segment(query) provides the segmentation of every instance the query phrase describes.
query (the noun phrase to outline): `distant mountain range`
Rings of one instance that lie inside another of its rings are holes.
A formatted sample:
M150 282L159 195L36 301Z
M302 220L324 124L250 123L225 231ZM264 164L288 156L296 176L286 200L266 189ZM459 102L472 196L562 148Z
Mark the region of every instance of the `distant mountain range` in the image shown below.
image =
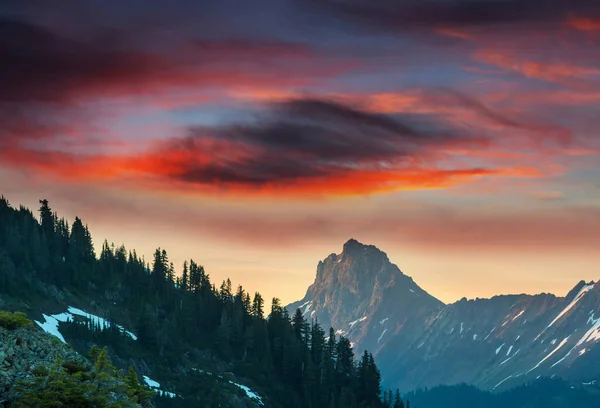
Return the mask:
M464 383L474 385L482 389L498 391L511 388L541 377L560 377L577 386L594 383L600 379L600 346L600 285L580 281L564 298L549 294L527 295L500 295L489 299L463 300L446 305L425 291L388 259L386 254L374 246L362 244L353 239L345 243L341 254L332 254L318 263L316 279L302 299L287 306L291 314L299 307L306 317L318 320L322 326L335 328L337 334L350 338L356 352L366 349L374 353L385 385L407 391L417 388Z

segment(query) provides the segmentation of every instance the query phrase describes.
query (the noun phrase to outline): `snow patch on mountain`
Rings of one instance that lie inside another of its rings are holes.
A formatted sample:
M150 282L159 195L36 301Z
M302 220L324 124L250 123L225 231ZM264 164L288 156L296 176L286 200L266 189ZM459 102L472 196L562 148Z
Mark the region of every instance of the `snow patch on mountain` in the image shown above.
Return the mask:
M384 334L386 333L387 329L384 329L378 339L377 342L378 343L380 342Z
M527 310L525 309L524 309L516 315L512 320L513 321L514 321L519 318L519 317L523 315L523 313Z
M588 319L587 324L591 323L592 327L583 335L576 345L576 347L581 345L586 342L593 341L600 341L600 317L594 320L594 313Z
M302 314L304 315L309 312L313 302L311 301L310 301L306 303L302 306L306 305L305 308L304 312Z
M527 374L537 368L545 361L557 352L568 340L569 336L567 338L563 339L555 349L547 355L538 363L532 368L524 374Z
M500 365L502 365L509 361L510 360L519 353L520 349L518 349L515 353L500 363Z
M503 347L504 347L505 343L502 344L502 345L497 348L495 353L497 356Z
M367 319L367 316L365 316L361 318L356 320L349 323L351 329L354 325Z
M595 284L594 283L587 285L583 286L578 293L568 305L550 322L534 340L534 341L538 339L547 329L551 327L562 317L566 314L584 297L586 293L594 288Z
M492 388L495 389L503 383L513 377L511 374L510 376L509 376L501 381Z

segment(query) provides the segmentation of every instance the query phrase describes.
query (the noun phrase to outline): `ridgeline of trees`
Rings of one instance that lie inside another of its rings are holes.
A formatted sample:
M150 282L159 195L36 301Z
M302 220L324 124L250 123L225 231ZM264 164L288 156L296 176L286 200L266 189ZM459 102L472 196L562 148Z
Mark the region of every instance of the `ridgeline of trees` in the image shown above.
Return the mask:
M179 275L164 249L156 249L151 263L123 246L116 247L105 241L97 257L88 227L78 218L70 225L52 211L47 200L40 200L39 223L31 211L22 206L16 211L3 196L0 200L0 293L16 298L51 297L51 286L68 291L81 299L99 299L105 303L103 315L118 314L117 321L134 330L138 337L137 343L127 339L118 328L78 327L70 326L65 333L74 337L90 336L94 341L107 343L122 354L141 353L147 358L151 355L154 367L162 370L186 364L189 353L195 350L209 350L223 361L235 364L235 375L248 378L267 392L269 406L277 407L344 408L403 408L404 404L398 392L382 391L380 387L380 374L371 354L367 352L356 362L350 342L344 337L337 338L332 328L326 333L317 321L308 322L299 310L290 317L277 298L273 299L269 314L264 309L264 300L258 292L252 295L239 286L234 290L229 279L216 288L201 264L193 260L185 261ZM196 404L201 399L207 406L216 406L221 402L219 394L196 396ZM194 396L185 399L193 406ZM185 402L179 401L177 406L184 406Z

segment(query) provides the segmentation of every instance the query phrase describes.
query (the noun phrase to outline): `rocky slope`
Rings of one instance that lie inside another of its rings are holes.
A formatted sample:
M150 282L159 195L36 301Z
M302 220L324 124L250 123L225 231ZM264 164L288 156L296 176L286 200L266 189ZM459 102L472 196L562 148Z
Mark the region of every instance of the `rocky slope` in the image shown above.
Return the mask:
M87 359L68 346L53 337L33 327L22 327L11 331L0 326L0 403L10 407L10 403L20 398L17 384L33 384L37 369L49 370L59 360L64 363L74 366L89 367L90 365ZM136 404L128 404L128 396L114 394L113 400L122 402L123 406L141 406Z
M447 306L430 295L390 262L386 254L374 247L351 240L345 244L341 255L332 254L318 265L316 278L303 299L287 306L291 313L298 308L326 327L331 326L352 341L357 352L367 349L374 352L386 385L406 390L443 384L469 383L490 390L501 390L544 376L561 376L577 384L600 380L600 366L594 363L600 355L600 284L580 282L563 298L549 294L497 296L491 299L463 300Z

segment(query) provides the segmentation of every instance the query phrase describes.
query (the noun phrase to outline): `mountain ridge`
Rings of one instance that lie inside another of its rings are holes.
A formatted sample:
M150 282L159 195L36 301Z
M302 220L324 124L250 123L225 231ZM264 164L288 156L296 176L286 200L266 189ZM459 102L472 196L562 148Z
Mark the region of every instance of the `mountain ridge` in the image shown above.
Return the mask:
M591 352L600 354L600 348L594 348L597 336L600 340L600 319L596 319L590 310L600 311L600 284L580 280L563 298L550 293L497 295L490 298L462 299L456 302L445 304L420 287L389 260L388 255L373 245L365 245L352 238L343 245L342 253L330 255L318 263L317 276L302 299L287 306L291 314L300 305L304 314L337 328L337 333L348 337L357 351L367 348L379 359L385 384L408 391L415 388L466 383L490 390L502 389L524 383L537 377L531 375L560 375L572 380L577 376L600 377L600 371L587 368L578 357ZM587 306L589 314L585 315L578 310ZM590 331L587 341L578 336ZM554 337L567 339L559 343ZM364 288L370 285L370 292Z

